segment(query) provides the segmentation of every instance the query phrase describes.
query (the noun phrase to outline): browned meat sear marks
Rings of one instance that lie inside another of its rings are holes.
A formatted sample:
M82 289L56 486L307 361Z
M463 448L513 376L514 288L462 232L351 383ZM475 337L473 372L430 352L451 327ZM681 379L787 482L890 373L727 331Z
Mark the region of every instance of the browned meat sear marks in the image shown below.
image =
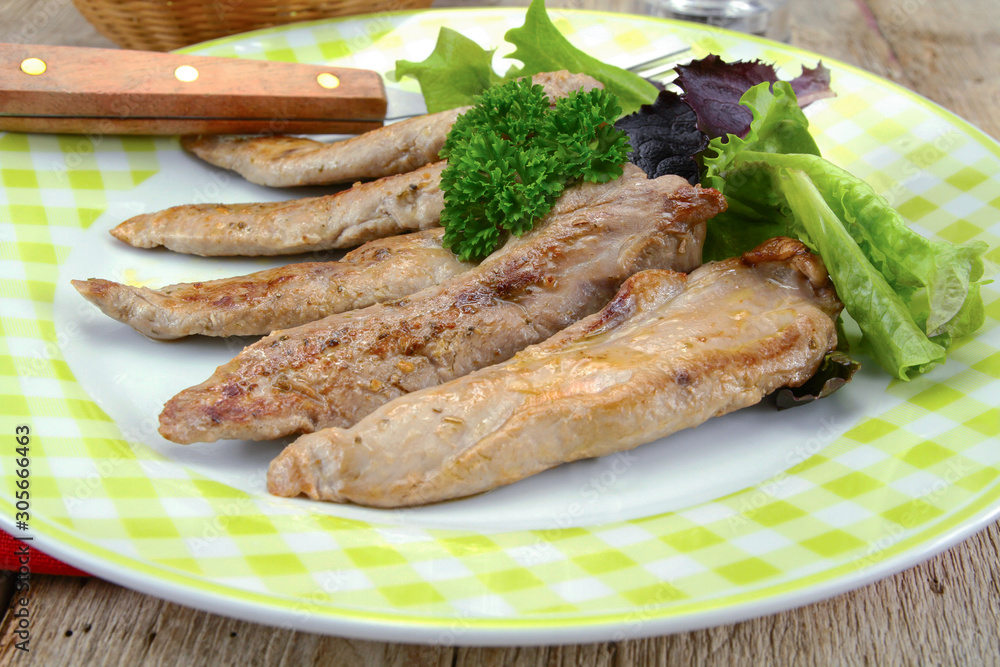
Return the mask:
M299 263L236 277L202 282L174 284L160 289L135 287L101 279L71 281L75 288L108 316L127 324L150 338L172 339L190 335L223 336L264 335L276 329L294 327L337 313L401 298L442 282L471 268L473 264L459 261L452 251L442 248L443 229L439 228L369 242L337 261Z
M386 126L340 142L324 143L310 139L284 136L255 137L201 136L182 138L183 147L211 164L235 171L251 182L276 187L346 183L408 172L439 159L438 154L455 119L469 107L420 116ZM573 74L563 71L534 75L533 81L543 86L550 97L563 97L578 89L589 90L603 85L585 74Z
M775 239L740 257L705 265L689 275L654 269L633 275L603 310L578 322L539 345L529 347L509 361L403 397L376 410L349 429L331 428L297 438L269 467L268 488L274 494L385 507L411 506L466 496L511 483L561 463L626 450L752 404L780 386L795 386L807 380L837 342L835 319L842 308L820 260L796 240Z
M410 172L367 183L360 183L347 190L324 196L269 203L183 205L133 217L114 228L111 233L121 241L140 248L165 247L176 252L206 256L254 255L276 255L355 247L365 242L402 233L438 227L444 203L439 177L446 163L438 162Z
M655 266L687 271L699 265L706 220L726 207L719 192L693 187L675 176L649 180L639 168L626 164L624 176L607 184L583 184L566 190L546 219L522 238L513 238L474 269L396 302L338 314L292 329L278 331L250 346L203 383L182 392L168 402L161 416L161 434L181 444L223 438L266 439L333 426L348 426L385 403L404 394L444 382L507 359L524 347L541 341L580 318L601 309L631 274Z

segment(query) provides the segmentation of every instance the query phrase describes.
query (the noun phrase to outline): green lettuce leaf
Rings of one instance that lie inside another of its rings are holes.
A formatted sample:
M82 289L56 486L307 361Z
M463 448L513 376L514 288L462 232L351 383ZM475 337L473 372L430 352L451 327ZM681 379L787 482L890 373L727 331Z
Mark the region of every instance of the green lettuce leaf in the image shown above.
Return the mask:
M733 134L711 140L708 149L716 154L706 153L704 182L708 183L730 164L737 155L745 151L754 151L760 153L804 153L810 155L820 155L819 147L809 130L809 121L799 104L791 84L786 81L777 81L772 84L762 83L751 88L740 99L740 104L750 109L754 119L750 122L750 131L742 138Z
M534 0L527 11L524 24L507 32L504 38L516 47L508 57L521 61L523 67L513 68L502 77L492 69L493 50L485 50L473 41L448 28L441 28L434 51L422 62L400 60L396 62L395 77L413 76L418 79L429 113L473 104L474 97L493 85L542 72L564 70L587 74L602 82L607 90L616 95L625 115L634 112L643 104L652 103L659 91L651 83L637 75L594 58L573 46L556 28L547 14L543 0Z
M706 156L703 183L722 190L730 203L729 210L710 222L705 260L733 256L772 236L786 235L800 238L823 258L848 312L858 323L875 360L893 375L903 380L943 362L952 341L981 327L985 316L978 281L983 277L985 244L976 242L958 246L924 238L909 228L900 215L865 182L822 158L808 135L808 122L795 103L792 88L779 81L771 93L765 84L750 90L744 100L755 116L748 136L713 140Z
M719 190L726 194L729 206L726 212L715 217L708 227L703 254L704 261L720 260L738 255L775 236L796 236L786 211L782 211L783 200L774 188L771 173L765 170L745 169L735 172L731 170L738 157L750 153L793 153L819 156L820 152L808 128L808 121L798 104L794 91L787 82L775 82L772 86L764 82L751 88L741 97L741 103L751 110L753 117L749 131L744 138L732 134L712 140L702 157L704 166L702 184Z
M401 60L396 62L395 75L396 79L411 75L419 81L429 113L471 105L476 95L503 79L492 69L493 50L485 50L472 40L451 29L445 27L440 30L435 47L428 58L420 62Z
M648 104L654 101L659 91L653 84L638 75L608 64L588 55L571 44L557 29L547 14L543 0L533 0L527 11L524 26L509 30L504 38L517 48L509 57L523 62L522 68L511 72L508 76L529 76L541 72L557 71L564 69L574 73L585 73L602 82L607 90L616 96L624 114L636 112L642 104Z
M977 282L982 278L985 266L982 256L988 248L985 243L975 242L959 245L928 239L910 229L900 215L866 183L822 158L806 155L761 154L746 152L733 160L733 165L764 162L771 166L800 170L808 175L852 239L861 249L869 263L877 269L891 287L907 304L914 319L929 337L947 336L957 338L975 330L983 323L982 305Z
M836 214L827 204L811 178L803 171L783 169L777 172L778 181L794 217L802 226L801 239L822 257L845 308L858 324L865 336L871 353L876 362L899 379L910 379L912 372L921 373L945 361L946 349L930 340L917 324L903 299L894 291L885 278L867 259L862 250L853 240Z
M820 151L809 131L808 120L799 105L794 91L788 82L780 81L772 84L764 83L752 87L742 97L739 103L749 108L753 116L749 131L744 138L731 134L712 140L703 158L705 172L702 181L704 185L713 187L724 186L726 178L720 175L732 165L737 156L747 151L762 153L787 153L820 155Z

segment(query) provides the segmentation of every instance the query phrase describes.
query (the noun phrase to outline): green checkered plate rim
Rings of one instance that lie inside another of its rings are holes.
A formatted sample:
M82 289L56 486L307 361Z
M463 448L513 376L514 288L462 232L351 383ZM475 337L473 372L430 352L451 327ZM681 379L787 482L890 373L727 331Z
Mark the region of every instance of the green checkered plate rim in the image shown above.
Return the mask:
M45 551L110 580L184 604L274 625L385 640L467 644L587 641L659 634L737 620L817 600L881 578L946 548L993 521L1000 507L1000 409L1000 304L995 290L986 288L987 324L977 335L961 341L947 365L910 383L892 382L873 372L841 393L860 417L828 434L816 429L778 470L753 484L664 512L643 512L620 520L517 529L486 529L395 523L250 493L167 456L150 442L154 435L117 424L82 385L81 367L67 351L77 333L57 308L75 246L111 214L135 203L138 191L172 178L184 159L173 139L54 137L0 134L0 278L4 299L0 361L5 423L31 425L31 534ZM809 114L824 155L866 179L901 210L921 232L956 242L982 238L990 245L990 260L1000 260L1000 147L982 132L917 95L856 68L827 60L839 97L818 104ZM523 10L450 10L349 18L274 28L188 48L195 53L344 64L388 70L396 58L421 59L444 24L495 47L506 29L521 24ZM729 58L759 57L791 70L820 58L801 50L739 34L651 18L577 11L551 11L559 29L587 51L625 58L644 54L656 40L671 34L692 45L697 56L710 52ZM2 525L15 536L15 453L13 445L3 450Z

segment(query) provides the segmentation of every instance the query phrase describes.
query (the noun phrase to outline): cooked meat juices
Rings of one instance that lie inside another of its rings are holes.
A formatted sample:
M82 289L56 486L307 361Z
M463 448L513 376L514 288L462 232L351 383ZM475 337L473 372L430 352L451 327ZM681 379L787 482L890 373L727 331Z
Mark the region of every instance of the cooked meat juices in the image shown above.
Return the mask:
M800 385L813 374L827 352L836 347L836 319L841 307L821 261L793 239L773 239L741 257L706 265L688 275L655 269L632 276L606 308L506 362L398 399L373 412L350 429L330 428L298 438L270 464L267 489L275 494L384 507L411 506L465 496L505 485L559 464L628 449L758 402L764 395L784 385Z
M150 338L172 339L195 334L211 336L263 335L280 328L294 327L329 315L404 297L441 282L472 268L473 264L459 261L456 255L441 246L444 229L438 228L369 242L337 261L301 263L226 279L172 285L159 289L136 287L99 279L71 281L75 288L107 315L128 325Z
M469 107L420 116L386 126L347 140L328 144L309 139L284 136L256 137L226 137L208 136L184 137L182 146L210 164L235 171L251 182L276 187L346 183L407 172L439 159L438 154L455 119ZM562 71L534 75L533 82L542 85L550 97L563 97L578 89L589 90L603 85L585 74L573 74Z
M133 217L110 231L116 238L136 247L147 248L162 246L177 252L207 256L238 255L274 255L353 247L374 239L438 226L444 203L440 185L440 175L445 165L443 161L410 172L356 185L348 190L325 196L270 203L184 205Z
M601 309L630 275L646 268L663 267L686 271L699 265L706 220L725 208L725 201L719 192L693 187L679 177L667 176L652 180L634 165L626 165L623 177L605 184L586 183L567 189L546 218L522 238L514 238L472 270L404 299L332 316L293 329L277 331L243 350L234 360L220 367L208 381L180 393L167 403L160 417L160 433L173 442L187 443L225 438L266 439L333 426L347 427L385 403L404 394L441 383L507 359L526 346L541 341L580 318Z

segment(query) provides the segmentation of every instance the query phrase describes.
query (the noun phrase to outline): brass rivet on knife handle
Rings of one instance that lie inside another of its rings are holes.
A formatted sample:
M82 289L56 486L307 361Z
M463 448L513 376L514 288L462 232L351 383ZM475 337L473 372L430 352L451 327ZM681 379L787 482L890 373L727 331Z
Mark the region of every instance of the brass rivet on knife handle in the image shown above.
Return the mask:
M174 75L179 81L186 82L192 82L198 79L199 73L197 69L188 65L184 65L177 67L174 71Z
M337 88L340 84L339 78L328 72L324 72L317 75L317 81L322 88L329 89Z
M36 57L31 57L23 60L20 65L21 72L31 75L41 75L46 71L47 67L46 63L42 60Z
M237 125L242 133L356 133L382 126L387 104L382 77L374 71L330 66L93 48L7 44L0 43L0 63L23 63L30 58L43 59L47 69L44 76L28 76L15 67L0 68L0 130L55 132L89 132L95 129L103 133L230 133Z

